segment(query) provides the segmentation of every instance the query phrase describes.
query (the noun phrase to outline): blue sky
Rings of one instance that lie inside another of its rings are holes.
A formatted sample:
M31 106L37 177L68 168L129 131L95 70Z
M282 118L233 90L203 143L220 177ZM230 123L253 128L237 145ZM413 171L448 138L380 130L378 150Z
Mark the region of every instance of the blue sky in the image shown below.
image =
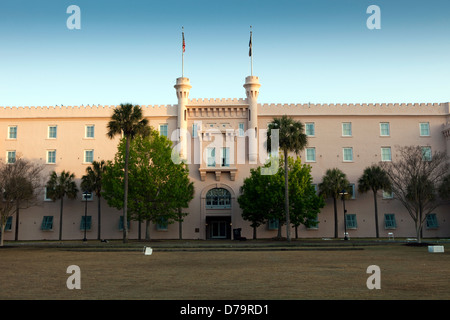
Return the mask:
M445 102L450 100L450 0L411 1L397 0L280 0L276 1L256 0L180 0L158 1L130 0L126 1L100 0L1 0L0 5L0 106L118 104L125 102L148 105L155 104L177 104L174 86L176 78L181 76L181 27L185 28L186 46L184 75L192 80L191 98L245 98L243 84L250 71L248 48L250 24L253 28L253 73L260 78L261 86L259 99L260 103L326 103ZM81 9L81 30L69 30L65 24L70 15L65 12L72 3ZM381 30L368 30L366 20L371 16L365 12L369 5L378 5L381 11Z

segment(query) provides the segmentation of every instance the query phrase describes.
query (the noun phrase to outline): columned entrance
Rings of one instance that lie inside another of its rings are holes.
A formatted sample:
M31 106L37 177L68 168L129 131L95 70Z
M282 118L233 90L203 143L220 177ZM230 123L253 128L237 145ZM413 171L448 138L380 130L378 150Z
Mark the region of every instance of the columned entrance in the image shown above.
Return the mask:
M206 216L206 239L231 239L231 216Z

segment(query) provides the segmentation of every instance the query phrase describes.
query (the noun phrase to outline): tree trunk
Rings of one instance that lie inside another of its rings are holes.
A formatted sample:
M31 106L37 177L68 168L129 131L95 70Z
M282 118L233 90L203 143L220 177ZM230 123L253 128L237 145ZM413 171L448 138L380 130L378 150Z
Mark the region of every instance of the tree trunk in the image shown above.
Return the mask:
M62 240L62 235L63 219L63 197L61 197L60 212L60 218L59 235L59 240Z
M19 204L17 204L16 207L16 216L15 233L15 241L18 241L19 224Z
M98 235L97 239L100 240L101 240L101 198L102 197L98 196Z
M181 208L178 208L179 225L179 240L182 240L182 223Z
M338 238L338 224L337 209L337 205L336 198L337 197L333 196L334 208L334 213L335 227L334 238Z
M288 165L287 150L284 150L284 159L285 165L284 163L285 169L285 204L286 224L286 238L289 243L291 241L290 234L290 224L289 205L289 199L288 180Z
M256 240L257 238L257 227L253 227L253 240Z
M375 191L373 191L374 199L375 218L376 234L376 238L379 238L379 233L378 216L377 201L376 194L377 196L377 192Z
M146 221L146 231L145 238L148 242L149 241L151 240L150 235L150 221L148 218Z
M1 223L0 230L0 246L1 248L4 244L4 238L5 224L4 224L0 222Z
M124 180L124 196L123 217L123 243L127 243L128 241L128 232L127 215L127 211L128 189L128 172L129 152L131 136L127 136L126 139L126 148L125 159Z

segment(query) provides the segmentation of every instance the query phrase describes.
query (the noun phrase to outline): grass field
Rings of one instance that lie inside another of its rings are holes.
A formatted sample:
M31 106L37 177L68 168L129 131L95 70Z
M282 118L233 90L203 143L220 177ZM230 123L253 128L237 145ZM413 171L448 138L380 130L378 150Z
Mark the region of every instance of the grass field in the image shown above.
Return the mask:
M299 243L285 248L281 243L253 245L252 241L247 241L243 244L213 242L200 246L185 242L136 243L129 246L107 244L103 246L86 246L68 243L60 245L32 245L16 246L12 243L0 249L0 274L1 282L0 299L28 300L33 299L98 299L102 300L155 299L161 300L260 299L282 300L289 299L417 299L450 300L450 244L445 244L445 253L429 253L427 247L406 246L402 243L377 244L333 243L311 245ZM66 282L70 274L66 272L69 265L79 265L81 277L81 289L67 289ZM381 289L367 289L366 281L371 274L365 273L370 265L378 265L381 271L380 277ZM153 247L153 255L144 255L142 249L144 245Z

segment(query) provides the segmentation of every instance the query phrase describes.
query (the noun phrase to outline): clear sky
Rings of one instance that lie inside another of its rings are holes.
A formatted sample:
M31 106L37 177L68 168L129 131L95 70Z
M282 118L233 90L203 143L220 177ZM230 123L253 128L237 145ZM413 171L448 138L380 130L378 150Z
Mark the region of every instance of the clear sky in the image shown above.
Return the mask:
M184 59L184 75L190 78L192 86L190 98L245 98L243 84L250 71L248 48L250 25L253 31L253 73L260 78L261 85L259 103L371 103L450 102L450 0L276 0L170 0L166 1L132 0L0 0L0 106L31 106L99 104L110 105L128 102L145 105L178 103L173 85L181 74L181 28L185 28L186 48ZM365 12L370 4L380 6L381 29L368 30L366 22L371 15ZM66 22L71 15L65 12L71 4L79 6L81 29L68 30Z

